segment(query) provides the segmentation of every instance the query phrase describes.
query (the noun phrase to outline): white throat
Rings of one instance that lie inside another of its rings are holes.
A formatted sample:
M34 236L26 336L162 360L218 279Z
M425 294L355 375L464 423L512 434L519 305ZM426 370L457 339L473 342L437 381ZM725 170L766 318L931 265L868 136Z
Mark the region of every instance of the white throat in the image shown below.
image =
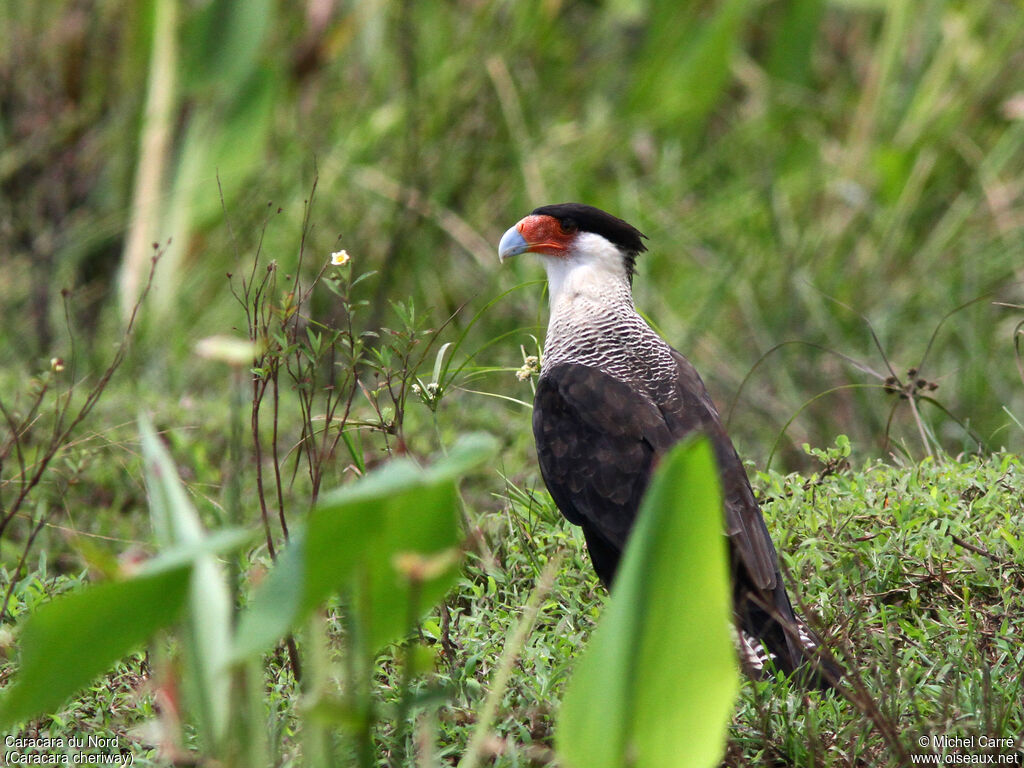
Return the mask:
M566 256L546 256L543 261L547 274L551 315L551 323L558 316L569 314L605 313L611 308L620 312L625 309L633 310L632 294L622 255L618 248L603 237L592 233L583 233L577 237L572 250Z

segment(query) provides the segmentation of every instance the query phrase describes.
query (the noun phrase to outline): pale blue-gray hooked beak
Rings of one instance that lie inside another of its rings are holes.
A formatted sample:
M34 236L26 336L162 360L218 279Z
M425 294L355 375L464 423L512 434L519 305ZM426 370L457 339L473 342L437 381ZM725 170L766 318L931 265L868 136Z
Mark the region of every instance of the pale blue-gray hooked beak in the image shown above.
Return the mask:
M506 230L499 243L498 252L500 263L509 258L521 254L528 251L530 246L518 229L518 224Z

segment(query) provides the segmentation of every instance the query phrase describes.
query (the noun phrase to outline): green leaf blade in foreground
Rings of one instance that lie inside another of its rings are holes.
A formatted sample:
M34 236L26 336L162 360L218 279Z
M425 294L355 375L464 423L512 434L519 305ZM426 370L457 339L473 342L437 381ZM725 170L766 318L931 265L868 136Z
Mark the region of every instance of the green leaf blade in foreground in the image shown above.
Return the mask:
M0 729L5 729L28 718L55 711L64 701L137 647L159 629L173 622L180 614L189 585L190 567L185 566L121 581L108 582L86 588L43 606L28 618L20 635L21 667L14 683L0 702Z
M415 588L408 576L400 570L398 559L410 555L424 559L443 558L444 554L456 550L461 538L457 515L457 495L454 480L444 479L404 491L379 500L335 507L318 507L311 517L307 532L307 608L313 608L338 587L337 577L339 565L351 581L344 587L355 596L357 613L369 651L376 651L408 631L416 617L444 595L454 582L459 558L453 557L429 578L418 579Z
M217 742L225 736L230 718L230 653L232 646L232 597L223 568L214 552L208 550L209 539L181 481L173 460L156 434L148 418L140 415L139 424L148 499L155 532L161 549L183 548L192 552L186 644L191 691L198 709L199 717Z
M457 513L457 480L495 455L496 442L485 434L462 437L450 454L424 470L407 459L395 459L356 483L325 495L311 515L306 529L289 544L241 617L233 656L238 660L261 652L285 635L330 595L340 591L354 598L365 640L372 653L408 631L410 619L426 610L444 595L456 579L458 558L454 556L461 539ZM402 563L420 569L415 588Z
M567 688L558 721L557 742L559 753L567 768L703 768L719 764L738 680L731 634L731 600L721 498L714 460L706 438L675 447L663 460L645 499L617 576L614 594Z

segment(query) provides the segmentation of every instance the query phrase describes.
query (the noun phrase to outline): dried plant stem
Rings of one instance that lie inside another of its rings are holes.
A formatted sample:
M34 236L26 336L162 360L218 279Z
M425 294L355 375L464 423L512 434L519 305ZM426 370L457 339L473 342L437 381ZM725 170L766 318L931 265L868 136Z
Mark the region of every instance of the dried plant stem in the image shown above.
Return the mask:
M8 444L0 458L13 448L19 459L22 483L19 492L11 506L5 509L0 520L0 539L4 535L9 524L19 512L29 495L43 479L55 458L68 443L73 433L88 416L106 389L111 379L125 359L140 307L152 289L154 273L162 253L158 252L152 256L147 280L131 311L119 345L111 361L97 382L88 392L83 403L70 421L66 421L71 407L72 386L63 396L57 394L54 404L54 425L41 456L36 462L30 475L26 475L26 466L23 454L23 442L28 439L31 428L35 424L47 390L45 386L34 399L28 417L17 426L8 409L0 403L0 407L12 431ZM9 600L20 573L20 567L13 573L3 603L0 607L0 622L6 616ZM23 563L39 531L49 517L43 515L24 545L20 562Z

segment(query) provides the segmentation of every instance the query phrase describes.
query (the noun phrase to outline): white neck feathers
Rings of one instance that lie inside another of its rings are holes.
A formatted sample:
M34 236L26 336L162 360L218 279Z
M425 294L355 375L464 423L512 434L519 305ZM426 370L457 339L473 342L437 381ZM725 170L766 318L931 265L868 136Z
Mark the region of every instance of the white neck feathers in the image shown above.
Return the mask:
M626 272L622 254L617 247L599 235L584 233L577 238L572 251L563 256L548 256L543 259L548 279L551 315L552 322L557 315L583 313L633 310L631 288Z
M593 367L644 392L668 396L675 383L676 363L669 345L656 334L636 311L622 252L604 237L591 233L582 233L575 238L573 249L563 256L545 256L543 260L548 276L551 310L542 363L542 376L553 367L565 363Z

